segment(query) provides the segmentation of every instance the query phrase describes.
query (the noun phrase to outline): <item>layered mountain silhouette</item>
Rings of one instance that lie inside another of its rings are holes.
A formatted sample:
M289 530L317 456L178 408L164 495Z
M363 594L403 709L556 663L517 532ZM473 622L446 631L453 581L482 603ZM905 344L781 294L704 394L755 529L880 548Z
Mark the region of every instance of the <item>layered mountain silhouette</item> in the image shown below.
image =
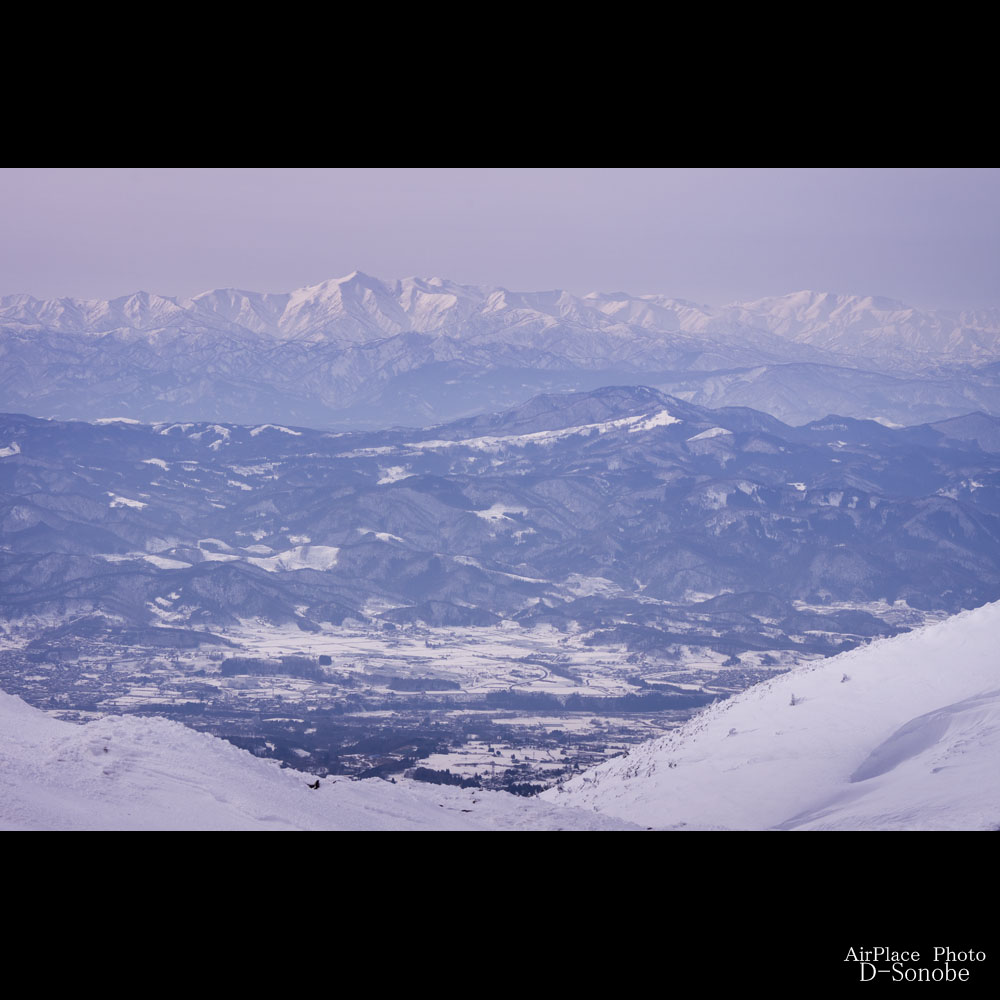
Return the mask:
M641 386L537 397L520 407L422 430L334 433L276 424L65 422L13 415L0 416L0 586L7 615L103 615L134 626L212 627L254 617L303 626L354 619L483 625L505 618L564 626L569 622L626 629L629 643L660 642L666 604L774 628L774 635L809 628L792 602L906 602L912 607L954 611L1000 597L1000 420L981 414L901 430L834 415L797 428L745 408L706 409ZM838 630L864 636L880 631L862 616ZM696 606L720 594L729 605Z
M46 417L255 422L265 420L321 427L423 425L514 405L544 391L587 390L610 384L645 384L706 405L749 405L796 424L834 411L906 424L957 416L976 409L1000 414L1000 311L931 311L876 297L804 292L715 308L659 295L617 293L515 292L502 288L463 285L440 278L385 281L355 272L289 293L271 294L220 288L185 300L141 293L109 301L66 299L40 300L22 294L0 298L0 409Z

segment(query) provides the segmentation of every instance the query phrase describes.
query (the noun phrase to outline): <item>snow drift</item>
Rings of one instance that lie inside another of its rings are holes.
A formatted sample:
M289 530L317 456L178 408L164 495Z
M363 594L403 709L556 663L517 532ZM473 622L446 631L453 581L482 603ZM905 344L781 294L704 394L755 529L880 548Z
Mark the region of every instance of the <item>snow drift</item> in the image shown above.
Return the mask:
M544 799L590 808L648 826L681 829L997 829L1000 825L1000 672L1000 603L994 603L893 639L885 639L813 665L801 667L712 706L678 730L542 794Z
M424 830L625 829L629 823L510 795L401 781L324 779L315 791L306 786L316 778L257 757L224 741L164 719L131 716L109 717L79 726L57 720L0 691L0 830Z

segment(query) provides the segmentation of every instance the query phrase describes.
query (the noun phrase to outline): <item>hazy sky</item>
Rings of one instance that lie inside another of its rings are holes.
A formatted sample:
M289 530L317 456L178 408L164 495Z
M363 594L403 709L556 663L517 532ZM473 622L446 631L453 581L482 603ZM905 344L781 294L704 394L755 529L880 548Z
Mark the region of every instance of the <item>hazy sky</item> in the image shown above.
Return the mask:
M885 295L919 305L966 306L1000 305L1000 170L994 169L400 169L0 169L0 293L107 298L141 289L182 297L223 285L263 291L284 291L359 269L379 277L440 276L471 284L497 284L512 288L657 292L713 304L808 288Z

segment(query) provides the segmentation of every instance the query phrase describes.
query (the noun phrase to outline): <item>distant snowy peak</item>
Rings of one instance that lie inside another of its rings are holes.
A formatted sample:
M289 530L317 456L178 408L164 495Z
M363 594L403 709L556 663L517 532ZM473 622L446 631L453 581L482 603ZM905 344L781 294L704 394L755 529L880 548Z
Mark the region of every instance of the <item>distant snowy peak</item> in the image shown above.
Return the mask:
M595 292L580 297L564 290L523 292L498 287L464 285L439 277L385 281L358 271L286 293L264 293L234 289L215 289L184 300L140 292L109 301L69 299L40 300L23 294L0 298L0 324L12 327L33 327L66 333L153 332L165 330L245 332L282 341L317 341L359 345L405 333L455 336L490 343L502 332L537 338L555 329L612 335L625 331L692 336L742 343L749 336L767 336L839 355L904 348L948 358L977 358L998 353L1000 310L953 312L918 309L886 298L805 291L714 308L663 295Z
M285 294L264 294L229 289L209 291L197 296L188 303L197 314L210 322L213 317L221 317L233 324L280 339L311 339L329 332L331 324L354 341L363 342L371 337L391 335L410 328L410 323L399 303L388 288L376 279L356 271L342 278L332 279Z
M883 297L801 291L778 297L770 297L730 306L724 312L731 322L748 327L760 327L792 341L846 354L878 354L906 349L922 354L969 359L995 356L1000 350L1000 310L961 311L923 310Z
M387 283L356 270L347 275L281 294L264 294L228 289L205 292L191 300L192 306L207 319L214 315L222 316L229 322L278 339L328 339L343 336L349 343L360 343L408 332L435 332L484 309L489 296L485 290L459 285L441 278L424 279L413 277Z
M141 291L108 301L66 298L39 300L27 295L19 295L0 297L0 323L33 326L68 332L101 333L122 330L146 331L165 328L174 325L186 316L185 306L172 299Z

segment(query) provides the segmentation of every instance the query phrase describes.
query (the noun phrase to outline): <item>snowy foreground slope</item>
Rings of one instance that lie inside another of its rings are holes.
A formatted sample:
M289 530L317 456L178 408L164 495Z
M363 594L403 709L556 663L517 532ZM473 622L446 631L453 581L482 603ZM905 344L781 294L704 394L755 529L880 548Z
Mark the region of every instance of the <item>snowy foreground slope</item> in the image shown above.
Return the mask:
M629 829L630 824L608 817L498 792L484 792L409 782L323 780L318 791L305 787L312 777L256 757L224 741L164 719L113 716L80 726L55 720L0 691L0 830L486 830Z
M332 830L617 829L648 827L664 829L1000 829L1000 602L913 632L796 669L713 706L665 738L644 745L534 799L408 782L325 780L316 792L306 788L309 776L256 757L221 740L160 718L110 717L80 726L58 721L0 691L0 829L328 829Z
M589 808L658 828L717 829L998 829L1000 818L1000 603L994 603L899 637L887 639L790 672L712 706L678 730L542 794L544 799Z

